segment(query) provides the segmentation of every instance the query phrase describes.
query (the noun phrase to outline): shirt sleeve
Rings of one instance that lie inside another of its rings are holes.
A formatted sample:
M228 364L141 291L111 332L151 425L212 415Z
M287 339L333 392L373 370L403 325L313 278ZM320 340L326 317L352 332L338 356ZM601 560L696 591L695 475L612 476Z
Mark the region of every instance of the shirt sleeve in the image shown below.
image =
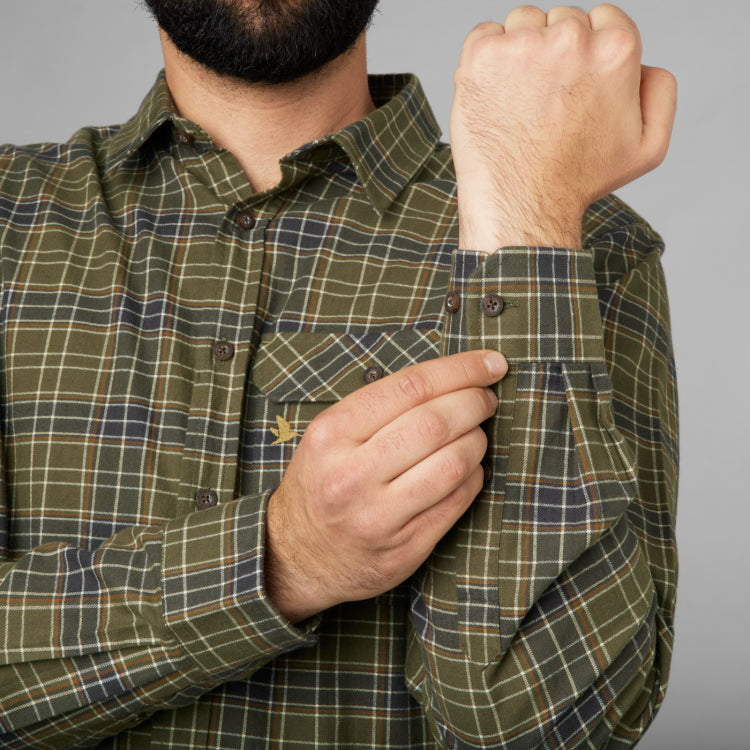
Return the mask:
M586 217L584 249L510 247L489 256L457 250L444 341L445 354L473 348L497 348L505 353L511 368L499 387L500 405L496 416L485 424L489 438L486 488L414 579L407 675L410 689L426 710L437 739L449 748L515 748L630 747L643 734L664 696L670 663L676 578L674 530L677 472L676 392L667 300L660 262L662 241L640 218L612 197L594 205Z
M249 674L282 653L314 643L314 621L300 631L286 622L264 594L263 568L265 496L246 497L151 528L132 527L122 531L93 552L56 544L39 548L11 562L7 549L0 567L0 745L5 748L28 747L48 748L88 745L138 723L160 709L188 704L220 683Z

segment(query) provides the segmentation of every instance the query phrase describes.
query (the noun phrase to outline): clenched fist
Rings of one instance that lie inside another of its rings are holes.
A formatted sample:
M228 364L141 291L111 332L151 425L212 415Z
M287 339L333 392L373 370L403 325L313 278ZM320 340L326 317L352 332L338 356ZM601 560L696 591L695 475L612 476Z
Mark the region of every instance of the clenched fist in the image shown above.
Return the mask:
M589 13L570 7L558 7L547 13L531 5L518 8L507 17L505 24L485 23L474 29L466 39L455 78L455 96L451 119L451 138L458 183L460 245L464 248L491 252L503 246L532 244L580 247L583 211L590 203L659 165L667 152L676 106L676 82L666 70L641 66L641 40L636 26L624 12L612 5L599 5Z
M480 350L440 358L408 367L351 394L319 415L308 427L291 460L280 485L269 501L266 526L266 591L279 610L291 621L298 621L335 604L377 596L403 581L424 561L441 538L466 510L482 487L484 473L480 464L487 447L486 437L479 425L496 411L497 398L488 387L504 376L508 366L500 353Z

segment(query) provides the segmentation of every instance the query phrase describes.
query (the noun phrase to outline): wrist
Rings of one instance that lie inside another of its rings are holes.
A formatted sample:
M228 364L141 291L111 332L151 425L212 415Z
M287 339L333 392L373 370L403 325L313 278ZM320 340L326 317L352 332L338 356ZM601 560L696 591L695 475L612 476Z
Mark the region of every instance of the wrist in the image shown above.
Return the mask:
M290 622L294 624L302 621L320 612L327 607L320 605L315 595L316 583L303 573L309 566L299 559L300 546L290 539L287 530L291 527L283 518L283 503L279 488L270 498L267 511L264 567L265 593L279 612Z
M527 209L515 210L492 210L476 211L462 210L459 203L459 247L463 249L474 250L490 254L503 247L520 246L535 246L577 248L582 247L582 212L572 211L560 215Z

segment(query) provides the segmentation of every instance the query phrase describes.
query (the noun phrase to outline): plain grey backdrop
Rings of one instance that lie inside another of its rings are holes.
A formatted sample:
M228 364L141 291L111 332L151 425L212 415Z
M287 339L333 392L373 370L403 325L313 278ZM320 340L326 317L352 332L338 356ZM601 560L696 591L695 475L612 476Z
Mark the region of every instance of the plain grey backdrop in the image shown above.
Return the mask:
M671 150L663 167L619 192L663 234L669 248L664 260L668 278L680 384L682 456L678 530L681 558L676 647L669 692L662 711L640 747L646 750L738 750L750 748L750 667L747 539L750 534L748 399L750 320L745 284L750 274L747 222L749 207L750 48L747 44L750 4L745 0L727 0L701 3L690 0L620 0L620 5L637 21L643 34L646 64L665 66L677 75L680 86L679 112ZM155 25L135 0L3 0L0 13L0 143L65 139L81 125L119 123L131 116L162 66ZM374 72L413 71L421 77L447 138L453 71L465 34L480 20L502 20L516 3L505 0L382 0L369 40L370 67Z

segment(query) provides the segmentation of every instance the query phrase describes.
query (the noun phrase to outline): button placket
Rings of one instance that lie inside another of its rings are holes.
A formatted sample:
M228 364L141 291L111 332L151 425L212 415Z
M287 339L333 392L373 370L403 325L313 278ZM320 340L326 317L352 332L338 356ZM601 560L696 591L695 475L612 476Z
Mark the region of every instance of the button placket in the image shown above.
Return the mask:
M204 487L216 493L218 505L232 497L241 480L241 463L235 460L240 451L250 357L253 349L266 248L265 227L283 202L279 197L258 198L252 196L246 178L227 154L196 133L193 147L200 158L186 158L186 169L203 183L209 181L224 210L206 216L196 232L200 240L188 243L185 264L201 270L190 275L190 289L182 295L200 308L200 335L189 341L190 355L203 371L184 396L188 412L181 452L182 463L179 469L179 498L192 513L210 507L213 500L206 495L199 504L197 494ZM191 147L177 144L176 131L172 142L182 155L193 157Z

